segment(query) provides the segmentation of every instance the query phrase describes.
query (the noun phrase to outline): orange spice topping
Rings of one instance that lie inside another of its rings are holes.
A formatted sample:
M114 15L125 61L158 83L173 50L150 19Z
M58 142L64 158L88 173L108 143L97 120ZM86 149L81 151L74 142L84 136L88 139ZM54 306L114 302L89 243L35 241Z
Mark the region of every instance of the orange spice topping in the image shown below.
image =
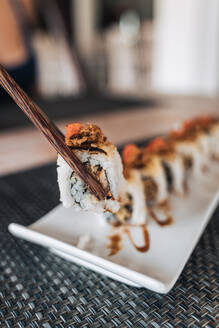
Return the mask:
M197 125L197 120L186 120L183 125L183 127L185 131L191 129Z
M184 135L184 131L182 130L173 130L169 133L169 137L171 138L175 138L182 137Z
M146 151L151 152L155 152L160 150L161 149L166 147L167 145L166 141L159 137L156 138L149 143L145 148Z
M129 144L127 145L123 148L122 155L123 163L125 164L129 164L135 161L135 160L139 154L140 153L140 149L135 145L133 144Z
M205 115L201 116L196 118L197 119L189 120L185 121L184 126L183 124L184 128L185 131L190 130L193 128L200 126L205 127L209 126L210 124L214 122L214 120L211 116Z
M201 124L205 126L210 124L215 120L213 118L207 115L202 115L204 116L199 117L199 119L198 119Z
M66 126L66 137L67 139L70 138L74 135L78 134L80 129L81 129L82 125L81 123L71 123L67 125Z

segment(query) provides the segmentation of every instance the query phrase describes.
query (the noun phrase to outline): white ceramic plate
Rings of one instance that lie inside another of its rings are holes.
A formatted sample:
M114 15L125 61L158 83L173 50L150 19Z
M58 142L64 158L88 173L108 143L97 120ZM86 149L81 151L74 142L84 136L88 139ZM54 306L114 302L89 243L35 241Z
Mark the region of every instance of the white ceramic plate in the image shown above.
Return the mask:
M108 256L109 251L106 247L107 241L107 236L112 232L112 228L105 221L102 216L86 212L75 212L71 209L66 209L59 205L52 211L29 227L24 226L12 223L9 227L9 231L16 236L49 248L58 255L98 272L125 283L138 287L145 287L157 292L166 293L173 287L183 269L218 203L219 199L219 169L215 166L200 179L190 181L189 191L187 195L182 198L171 196L172 213L174 218L174 222L171 226L160 227L153 221L149 219L148 228L150 235L150 250L146 253L139 253L133 247L125 235L123 249L117 254L113 256ZM142 238L139 228L133 228L132 236L140 246Z

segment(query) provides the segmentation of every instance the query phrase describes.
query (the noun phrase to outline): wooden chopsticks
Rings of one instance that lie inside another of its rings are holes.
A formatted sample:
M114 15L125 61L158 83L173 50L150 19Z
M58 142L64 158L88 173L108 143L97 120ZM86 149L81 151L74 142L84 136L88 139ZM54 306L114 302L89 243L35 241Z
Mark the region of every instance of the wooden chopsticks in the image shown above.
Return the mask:
M14 80L7 72L0 63L0 83L1 85L13 99L15 102L23 111L33 123L45 136L55 149L63 158L82 180L87 186L90 192L96 196L100 200L106 199L107 193L99 182L92 176L74 153L69 148L64 141L64 136L55 124L49 120L47 116L28 96L18 85Z

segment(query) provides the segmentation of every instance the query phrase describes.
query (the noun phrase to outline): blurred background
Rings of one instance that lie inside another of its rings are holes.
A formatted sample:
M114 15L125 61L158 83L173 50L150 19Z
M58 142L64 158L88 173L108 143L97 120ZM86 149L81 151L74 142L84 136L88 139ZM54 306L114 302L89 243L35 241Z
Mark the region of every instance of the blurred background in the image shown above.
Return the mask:
M158 133L150 127L156 125L160 128L169 117L158 114L162 108L182 109L181 114L188 112L191 116L191 109L195 108L199 111L209 111L212 107L216 112L218 107L219 75L219 2L215 0L185 0L180 2L173 0L60 0L0 0L0 61L19 84L42 108L51 118L56 120L61 127L70 120L93 120L103 125L109 135L115 142L135 139L146 136L145 126L139 127L145 112L154 112L153 121L147 128L149 134ZM3 152L0 157L4 158L9 142L4 133L11 137L11 144L22 134L20 129L32 125L25 116L1 89L0 96L0 140L6 140L0 146ZM140 115L135 127L131 126L138 114ZM41 152L47 152L47 148L40 148ZM33 129L28 138L33 137ZM120 127L127 127L127 132ZM1 166L4 159L0 159ZM23 143L26 138L23 134Z
M39 101L42 107L49 111L52 118L62 118L74 114L91 113L136 105L153 104L152 97L145 97L151 90L151 65L153 34L153 1L149 0L145 1L139 0L135 2L131 1L71 0L60 1L54 0L2 0L0 4L0 61L19 84L23 88L33 97ZM23 125L26 120L23 115L17 109L10 113L6 105L1 109L0 129ZM1 97L2 101L9 98L2 93Z

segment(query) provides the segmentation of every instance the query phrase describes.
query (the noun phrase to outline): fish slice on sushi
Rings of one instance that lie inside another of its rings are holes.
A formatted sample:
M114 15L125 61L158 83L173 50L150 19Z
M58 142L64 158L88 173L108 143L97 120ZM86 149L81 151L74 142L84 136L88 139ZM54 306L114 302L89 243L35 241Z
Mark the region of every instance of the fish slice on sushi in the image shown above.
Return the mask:
M70 124L66 126L66 136L65 141L67 145L81 161L89 172L98 180L107 192L107 197L103 200L98 200L95 195L91 194L87 187L84 183L70 167L62 157L58 155L57 163L58 181L60 192L60 199L62 202L64 207L72 207L76 210L84 210L100 212L109 211L113 213L117 212L125 195L125 180L123 174L123 168L120 156L116 148L112 143L108 141L99 127L93 124L70 123Z

